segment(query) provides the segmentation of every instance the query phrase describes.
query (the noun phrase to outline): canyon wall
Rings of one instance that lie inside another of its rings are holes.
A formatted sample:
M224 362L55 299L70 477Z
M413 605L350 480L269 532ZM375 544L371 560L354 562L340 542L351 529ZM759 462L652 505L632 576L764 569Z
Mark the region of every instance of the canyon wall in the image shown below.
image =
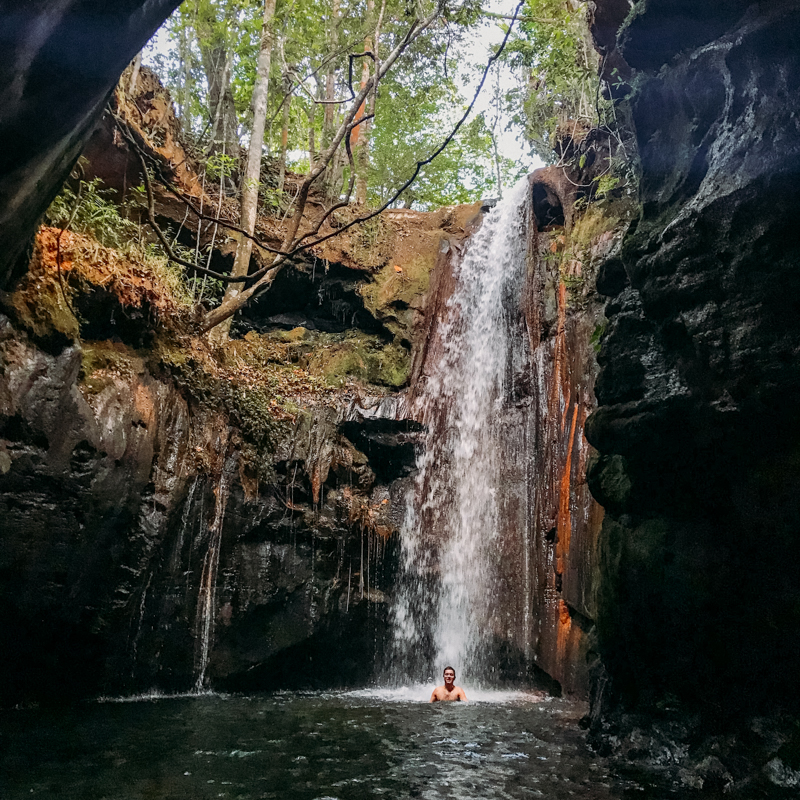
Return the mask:
M288 269L276 292L250 310L243 323L245 335L215 354L202 341L170 327L169 316L181 316L156 281L103 247L70 233L56 246L58 230L42 229L29 274L5 300L0 347L0 495L4 543L0 565L0 631L9 656L0 663L4 702L158 690L180 691L204 685L233 689L362 685L381 669L407 489L422 439L410 410L414 400L395 391L407 380L417 387L435 350L436 330L452 284L452 266L481 217L477 205L428 214L404 212L393 221L395 246L384 269L368 277L341 264L318 270L303 261ZM589 495L584 472L591 451L581 428L594 403L595 341L602 326L601 306L591 280L597 266L617 244L625 216L593 207L567 231L560 225L539 231L533 216L525 290L516 300L526 325L530 362L503 409L508 482L525 486L526 498L505 497L504 565L500 603L514 608L527 590L528 610L497 635L498 658L510 664L522 654L534 680L554 681L565 691L586 694L596 609L597 535L603 512ZM413 369L391 361L406 345L414 343ZM531 563L532 586L521 586L520 560ZM532 176L532 193L547 177Z
M640 161L640 212L618 255L601 266L597 287L608 299L596 392L599 408L587 422L587 436L600 454L590 470L591 491L607 510L600 543L601 570L598 615L601 652L610 680L599 708L627 707L662 713L665 707L696 709L711 723L773 708L798 709L794 680L800 666L800 507L798 497L800 430L791 401L800 383L800 244L795 216L800 198L800 50L800 10L794 2L753 3L736 1L700 5L676 0L637 2L615 42L606 36L605 49L632 68L630 107ZM606 33L623 21L626 3L597 2Z
M108 266L79 285L72 310L59 301L52 268L41 298L19 313L13 293L4 295L2 392L0 462L4 549L2 565L3 638L14 658L2 662L5 701L151 688L184 689L203 677L220 686L255 687L364 681L378 656L402 485L413 459L413 424L395 420L398 411L356 413L352 393L293 416L269 442L270 485L253 478L252 439L260 409L214 414L212 401L230 402L193 367L162 360L152 352L154 304L125 304ZM531 184L539 227L555 229L533 235L525 307L533 353L529 385L507 407L509 441L526 438L535 463L508 463L509 475L528 474L528 512L509 515L509 538L524 530L536 577L530 614L535 630L517 631L501 648L533 641L532 661L569 691L585 692L595 603L596 535L602 512L589 496L583 476L589 449L581 427L593 404L594 348L590 341L601 325L591 274L612 241L603 230L585 230L578 259L561 226L572 227L575 191L544 172ZM96 4L82 0L66 4L40 3L4 11L1 120L0 283L11 291L28 266L26 248L38 220L90 136L120 72L176 2ZM318 276L316 254L282 273L274 288L244 315L239 330L252 336L284 326L343 332L346 318L361 334L395 343L368 342L332 352L326 377L343 380L353 368L366 380L404 384L403 349L426 350L424 314L432 234L418 231L413 213L394 212L396 263L365 264L354 273L355 239L320 254L333 268ZM114 186L114 172L130 171L130 157L107 124L98 128L89 150L89 171ZM467 220L444 209L435 225L451 246L462 238ZM161 224L178 223L186 214L163 192L155 209ZM290 345L295 360L312 361L325 347L303 335ZM336 653L340 668L315 678L312 661L319 652ZM144 70L147 109L162 97ZM214 264L224 269L231 243L218 241ZM507 591L519 592L518 577L508 566ZM154 149L166 166L186 160ZM435 320L437 305L432 293L426 321ZM146 114L137 130L147 147ZM94 54L87 71L84 53Z
M635 4L596 0L594 32L608 72L625 81L640 164L640 208L620 250L613 244L626 225L574 220L568 190L560 197L552 175L540 175L531 183L537 230L524 303L536 379L506 406L510 433L533 440L533 465L508 464L536 476L527 518L512 514L513 527L526 526L536 565L534 662L568 690L586 691L588 654L597 648L604 665L595 682L598 715L623 706L653 712L684 704L712 720L773 708L795 709L792 679L800 666L800 510L796 495L800 434L790 402L799 382L798 243L794 213L800 199L800 54L800 13L793 2L753 3L737 0L700 7L685 0L649 0ZM202 673L221 686L315 685L315 659L333 651L341 682L365 680L364 653L379 651L403 484L412 463L415 432L392 411L356 413L351 395L292 418L270 444L271 485L259 484L242 452L242 420L213 414L171 368L142 356L144 325L131 310L115 318L113 302L88 331L48 331L3 317L0 474L3 495L2 636L8 653L0 677L8 701L47 689L51 696L150 688L189 688ZM175 3L116 3L112 12L78 1L59 17L40 2L29 19L13 15L0 36L12 55L1 67L1 269L4 285L39 216L74 161L120 71ZM254 337L274 327L329 325L336 331L357 312L361 331L400 346L421 345L411 384L421 376L436 305L446 296L447 268L441 259L425 316L422 312L431 258L415 263L411 250L399 273L390 262L355 276L340 253L321 294L314 258L281 276L282 283L243 319ZM92 76L61 68L78 29L106 31L99 38ZM365 374L401 387L407 374L385 372L383 355L342 356L342 375L360 358ZM440 221L449 248L465 227L444 212ZM300 339L295 357L310 360L320 342ZM598 267L597 290L609 299L602 309L591 284ZM599 340L600 371L595 382L594 343ZM606 518L586 490L583 469ZM75 26L87 13L97 26ZM98 291L85 314L98 311ZM204 650L209 630L217 645Z

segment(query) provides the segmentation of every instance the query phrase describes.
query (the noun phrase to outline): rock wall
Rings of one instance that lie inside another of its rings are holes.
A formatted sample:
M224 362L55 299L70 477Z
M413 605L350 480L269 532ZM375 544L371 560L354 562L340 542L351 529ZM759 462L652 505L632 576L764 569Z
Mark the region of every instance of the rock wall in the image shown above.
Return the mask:
M0 510L3 546L0 561L0 633L8 656L0 660L0 704L151 689L186 690L201 685L241 689L365 685L380 662L405 482L414 465L416 425L380 410L408 380L409 350L441 239L458 242L479 207L464 206L429 214L408 211L381 225L378 245L355 234L286 268L278 285L238 324L244 336L215 351L192 333L192 307L157 262L148 262L135 247L124 252L103 246L89 236L41 227L28 273L1 297L4 311L0 349Z
M112 4L90 0L37 0L23 4L5 1L0 3L0 47L4 54L0 67L0 288L6 288L15 265L24 272L26 260L19 261L35 230L39 218L59 190L87 140L124 68L178 4L178 0L121 0Z
M619 199L573 209L578 176L561 167L538 170L530 176L528 270L521 296L509 300L508 318L520 317L513 330L528 341L514 349L525 365L517 364L514 356L497 353L515 364L507 395L496 411L502 418L503 451L499 533L495 601L502 629L495 632L496 674L512 681L525 677L578 696L588 696L590 667L596 657L594 633L597 583L597 542L604 511L591 495L586 482L586 469L593 452L584 434L584 423L594 408L594 384L597 371L595 342L604 325L603 303L594 290L595 269L619 244L628 223L629 203ZM433 435L447 436L446 408L428 410L423 387L448 353L450 313L447 304L454 291L460 246L445 251L433 275L422 327L418 335L405 413L431 420ZM439 518L434 514L429 522L435 526Z
M694 4L676 0L638 2L622 29L620 50L635 73L630 103L641 162L640 214L619 255L602 266L597 288L609 297L596 391L599 408L587 421L587 436L601 454L590 473L591 490L607 510L601 539L600 644L615 699L633 708L663 710L664 704L698 709L713 722L775 707L798 710L794 680L800 666L800 510L798 499L800 430L791 400L800 385L799 242L795 217L800 197L800 50L800 10L795 2Z
M155 376L140 355L122 343L105 345L114 353L87 378L86 359L92 347L78 342L48 353L2 316L0 323L0 511L3 521L3 546L0 561L0 628L4 654L0 664L3 703L29 698L63 699L92 693L190 689L203 673L212 686L243 687L338 685L367 680L380 645L394 531L404 476L413 468L413 447L402 423L383 431L383 454L390 453L394 471L389 475L342 436L339 423L347 423L350 438L369 440L371 427L353 409L321 407L300 415L280 433L272 455L274 480L259 487L242 454L242 433L226 414L203 407L180 392L172 380ZM328 663L323 673L316 672L315 658Z

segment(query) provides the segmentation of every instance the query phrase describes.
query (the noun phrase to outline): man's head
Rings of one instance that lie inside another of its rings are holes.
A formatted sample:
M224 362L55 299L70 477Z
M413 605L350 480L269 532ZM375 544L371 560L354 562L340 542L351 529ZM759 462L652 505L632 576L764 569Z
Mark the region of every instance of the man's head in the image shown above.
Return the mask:
M451 686L454 683L456 674L454 668L448 666L444 668L443 674L445 685Z

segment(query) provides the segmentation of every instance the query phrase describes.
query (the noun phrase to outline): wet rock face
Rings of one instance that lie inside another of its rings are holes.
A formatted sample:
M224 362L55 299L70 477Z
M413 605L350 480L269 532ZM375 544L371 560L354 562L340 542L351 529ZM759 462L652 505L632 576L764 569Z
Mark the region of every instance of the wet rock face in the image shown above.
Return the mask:
M105 366L86 375L86 345L53 346L48 353L0 315L0 514L3 546L0 550L0 705L30 699L62 700L91 694L128 692L158 687L167 690L189 690L202 671L211 686L250 689L295 686L334 686L367 681L386 627L385 589L391 584L395 528L402 508L403 481L386 476L339 431L342 413L321 407L285 429L273 452L274 478L258 485L241 456L241 433L221 414L186 400L170 380L156 378L139 355L122 343L105 343ZM391 449L407 446L386 432L380 455L392 462ZM348 436L371 436L351 414Z
M641 160L641 217L619 257L603 266L597 287L610 296L596 389L599 408L588 420L587 435L601 454L590 474L592 490L609 512L603 532L600 616L606 662L617 687L629 700L645 702L668 693L706 708L719 707L730 713L770 703L797 704L793 681L800 664L800 503L793 488L799 477L800 428L790 400L800 385L800 248L795 217L800 197L800 51L800 12L795 3L714 3L703 9L683 2L651 0L628 26L623 53L639 73L632 109Z
M586 204L580 213L571 213L577 175L565 180L562 169L546 168L529 175L530 195L526 272L516 300L506 308L511 346L507 354L497 347L508 366L506 393L492 408L497 420L497 468L501 477L496 488L499 513L493 546L499 555L483 567L494 582L491 591L496 609L487 614L492 628L491 667L496 680L527 681L579 696L588 694L588 664L594 660L594 620L596 616L597 539L604 512L591 495L584 476L593 451L583 433L585 420L594 408L594 383L597 370L593 341L603 324L602 301L593 290L597 266L618 245L628 220L626 203ZM456 344L467 347L462 339L453 338L452 310L459 291L461 248L452 248L441 258L432 276L425 317L414 358L407 408L427 425L428 463L448 463L447 448L436 449L436 442L454 434L447 428L454 424L452 407L425 388L433 380L440 380ZM418 498L420 527L431 532L428 545L435 551L437 540L451 536L448 497L454 484L446 473L427 479L440 482L436 506Z
M0 68L0 287L6 287L11 270L34 232L37 220L58 191L92 131L107 98L126 65L177 5L179 0L123 0L112 4L90 0L39 0L23 3L0 2L0 49L4 54Z

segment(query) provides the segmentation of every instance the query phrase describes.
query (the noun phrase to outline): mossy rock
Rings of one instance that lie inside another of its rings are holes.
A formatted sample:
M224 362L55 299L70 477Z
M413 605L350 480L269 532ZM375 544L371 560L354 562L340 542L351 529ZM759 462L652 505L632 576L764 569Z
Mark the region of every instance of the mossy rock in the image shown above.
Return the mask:
M387 344L379 337L360 334L351 334L344 337L321 337L317 347L305 356L309 370L321 372L327 384L331 386L341 386L349 377L376 385L399 388L407 382L410 370L410 353L406 348L396 342Z
M17 321L39 339L47 339L54 331L74 340L79 338L80 323L66 302L60 286L45 276L38 281L29 275L18 290L11 294L7 302Z
M311 338L311 332L304 327L300 326L288 331L281 331L276 333L275 337L278 341L288 343L297 343ZM253 332L249 332L245 337L245 339L255 339L258 335Z
M84 390L91 394L96 394L102 391L108 384L112 374L128 379L145 372L145 362L136 351L122 343L107 341L92 341L82 343L80 381Z
M389 263L374 276L373 281L363 286L361 292L365 307L394 334L409 339L413 323L413 309L418 306L429 288L431 274L436 262L436 252L425 252L402 264Z

